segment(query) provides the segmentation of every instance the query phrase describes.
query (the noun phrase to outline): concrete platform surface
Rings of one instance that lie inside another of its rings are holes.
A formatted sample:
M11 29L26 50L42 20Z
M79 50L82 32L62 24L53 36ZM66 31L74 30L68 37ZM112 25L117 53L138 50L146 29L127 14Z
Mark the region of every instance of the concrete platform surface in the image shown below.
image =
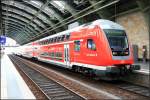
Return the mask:
M148 62L144 63L140 61L135 64L137 64L141 65L141 68L144 69L149 70L149 66L150 62Z
M144 86L149 88L150 86L149 87L150 81L150 77L149 79L150 73L149 66L149 62L144 63L142 62L136 62L138 63L134 63L140 65L141 67L141 69L139 70L135 70L133 74L132 72L132 74L125 77L124 77L123 81L124 79L125 81L133 83L139 85Z
M18 72L11 61L10 60L8 56L7 55L3 55L0 60L1 60L1 99L35 99L35 97L32 92L31 92L29 88Z
M150 68L149 70L150 65L149 67L149 62L144 63L139 61L139 62L134 63L137 64L141 66L141 69L134 72L139 72L140 73L149 75L150 73Z

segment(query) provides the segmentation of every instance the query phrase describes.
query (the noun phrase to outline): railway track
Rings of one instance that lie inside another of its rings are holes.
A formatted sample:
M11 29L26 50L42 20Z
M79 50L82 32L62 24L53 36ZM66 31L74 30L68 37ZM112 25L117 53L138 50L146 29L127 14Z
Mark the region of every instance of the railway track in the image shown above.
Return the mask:
M83 76L82 74L71 72L68 70L58 68L60 67L52 66L51 64L51 67L47 66L49 64L45 63L34 61L35 65L34 64L32 65L35 69L36 65L36 64L44 68L45 69L50 69L58 71L68 76L71 76L72 80L73 79L82 81L85 80L87 84L88 83L92 84L91 83L93 84L94 82L94 86L99 87L99 86L101 87L100 90L102 89L103 91L103 88L105 92L105 88L107 92L115 95L121 98L131 98L132 95L132 99L134 99L139 98L139 99L143 98L147 99L145 98L149 98L149 89L141 86L125 82L120 81L118 82L113 83L109 82L101 81L92 80ZM28 60L27 62L31 63L29 62L33 63L33 60L30 60L30 62L28 58L27 60ZM93 93L92 95L94 95ZM90 85L89 86L90 88Z
M150 97L150 92L149 88L137 85L129 83L125 83L117 86L120 88L131 92L133 92L147 97Z
M113 85L120 88L120 89L124 90L138 94L146 97L150 97L150 88L138 85L131 83L122 81L114 85L113 83ZM33 60L32 59L32 61L33 61ZM39 63L38 62L38 64L39 64Z
M15 57L11 55L10 57L9 55L10 58L13 62L14 63L30 78L39 88L46 96L48 99L52 99L54 100L58 99L79 100L83 100L85 99L72 91L63 86L52 80L51 80L37 71L36 71L28 66L31 66L29 65L28 65L22 61L22 60L15 56Z

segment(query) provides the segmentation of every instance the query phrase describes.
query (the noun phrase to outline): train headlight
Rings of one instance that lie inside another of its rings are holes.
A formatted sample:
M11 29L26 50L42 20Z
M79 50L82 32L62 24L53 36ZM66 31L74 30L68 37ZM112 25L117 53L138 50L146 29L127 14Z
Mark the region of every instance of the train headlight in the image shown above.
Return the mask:
M126 65L126 68L129 69L130 69L131 66L130 65Z
M116 55L117 55L117 52L114 52L111 54Z
M127 55L130 53L127 51L124 53Z

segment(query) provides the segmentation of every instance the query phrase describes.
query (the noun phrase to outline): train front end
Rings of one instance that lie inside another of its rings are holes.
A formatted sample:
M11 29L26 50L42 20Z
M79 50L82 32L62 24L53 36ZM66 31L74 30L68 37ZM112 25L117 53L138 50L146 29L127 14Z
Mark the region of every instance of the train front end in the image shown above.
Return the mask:
M121 77L130 73L134 70L139 70L140 68L140 66L135 64L134 63L133 51L131 46L130 45L128 41L127 35L123 27L118 24L111 21L105 20L99 22L100 24L101 29L103 30L104 36L105 37L107 46L105 47L109 47L106 50L108 55L110 55L107 58L107 62L105 74L106 76L113 77L113 79L118 79L120 75L120 77ZM98 71L97 73L99 73ZM117 74L117 78L116 76Z

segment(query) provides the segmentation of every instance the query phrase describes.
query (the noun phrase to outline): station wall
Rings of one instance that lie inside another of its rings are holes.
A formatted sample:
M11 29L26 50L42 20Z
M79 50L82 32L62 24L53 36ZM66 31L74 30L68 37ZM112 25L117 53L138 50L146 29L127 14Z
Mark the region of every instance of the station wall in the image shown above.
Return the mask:
M142 58L142 49L143 45L146 45L147 46L148 54L149 56L149 37L148 26L146 22L145 23L144 14L143 16L142 12L138 11L134 12L133 12L119 16L116 19L117 23L118 23L125 27L126 31L128 35L129 40L132 45L138 45L138 54L139 58ZM147 56L148 58L150 57L148 56Z

